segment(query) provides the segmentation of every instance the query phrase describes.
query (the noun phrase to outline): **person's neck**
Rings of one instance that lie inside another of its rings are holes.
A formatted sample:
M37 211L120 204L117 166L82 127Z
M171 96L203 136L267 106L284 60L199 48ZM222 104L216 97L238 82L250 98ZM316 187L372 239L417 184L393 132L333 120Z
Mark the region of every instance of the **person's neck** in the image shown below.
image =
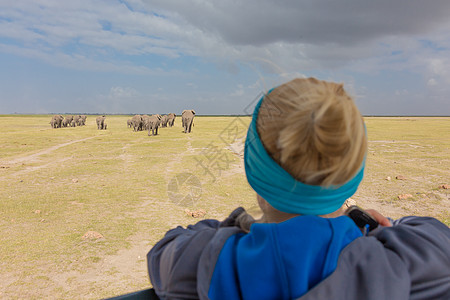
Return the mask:
M280 223L288 220L294 217L300 216L300 214L295 214L287 213L279 211L273 211L273 212L266 214L264 214L263 219L265 223Z
M275 210L273 210L269 213L264 214L263 219L262 217L263 222L268 223L280 223L288 220L294 217L300 216L300 214L296 214L286 213L281 211ZM335 218L340 216L343 215L343 209L341 208L334 212L324 215L319 215L319 217L326 218Z

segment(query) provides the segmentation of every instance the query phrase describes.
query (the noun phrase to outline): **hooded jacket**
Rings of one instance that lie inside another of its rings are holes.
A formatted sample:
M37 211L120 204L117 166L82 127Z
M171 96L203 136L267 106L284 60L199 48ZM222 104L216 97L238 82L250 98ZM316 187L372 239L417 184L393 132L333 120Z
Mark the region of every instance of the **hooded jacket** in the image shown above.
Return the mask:
M432 218L406 217L395 222L393 227L378 228L365 237L351 219L345 216L329 219L313 216L299 216L280 223L253 223L249 233L243 233L236 223L236 218L244 209L236 209L226 221L204 220L186 228L178 227L168 232L163 239L154 246L147 256L150 279L160 299L362 299L450 299L450 231L447 226Z

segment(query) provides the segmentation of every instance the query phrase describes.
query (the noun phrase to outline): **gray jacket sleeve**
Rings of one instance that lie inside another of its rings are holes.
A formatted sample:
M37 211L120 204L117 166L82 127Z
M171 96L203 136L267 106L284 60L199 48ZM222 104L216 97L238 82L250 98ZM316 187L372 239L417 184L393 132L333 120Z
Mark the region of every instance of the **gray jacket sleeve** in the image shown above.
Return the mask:
M425 299L450 299L450 230L447 226L432 218L416 217L406 217L394 222L394 227L379 228L368 236L359 238L347 246L341 253L336 270L328 277L303 296L300 300L319 299L410 299L414 300Z
M228 237L236 233L242 231L236 226L235 222L240 213L244 212L244 208L238 208L232 212L228 218L221 222L214 220L204 220L184 228L180 226L167 232L163 239L158 242L150 251L147 255L148 270L151 282L158 296L162 299L199 299L197 283L198 273L198 268L200 257L207 246L211 247L212 239L214 244L212 248L216 249L217 255ZM215 258L212 257L213 263L215 266Z

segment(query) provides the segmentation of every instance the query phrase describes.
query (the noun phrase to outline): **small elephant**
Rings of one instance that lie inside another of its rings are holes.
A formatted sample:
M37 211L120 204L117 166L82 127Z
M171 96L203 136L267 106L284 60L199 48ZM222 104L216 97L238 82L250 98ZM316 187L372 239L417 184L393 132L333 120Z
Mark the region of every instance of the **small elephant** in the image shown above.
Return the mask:
M182 113L182 127L184 128L184 132L186 133L190 133L193 124L193 120L195 115L195 111L193 110L184 110Z
M169 127L172 127L174 125L175 117L176 119L176 114L174 113L169 113L167 116L168 120L167 123Z
M133 120L129 119L127 121L127 128L131 128L132 126L132 121Z
M106 117L103 115L104 116L100 116L96 118L96 121L98 130L106 130L107 128L107 124L105 122Z
M157 135L158 133L158 128L160 125L161 119L161 115L157 114L155 115L149 116L146 120L147 123L146 126L148 129L148 136L150 136L150 131L152 131L152 135Z

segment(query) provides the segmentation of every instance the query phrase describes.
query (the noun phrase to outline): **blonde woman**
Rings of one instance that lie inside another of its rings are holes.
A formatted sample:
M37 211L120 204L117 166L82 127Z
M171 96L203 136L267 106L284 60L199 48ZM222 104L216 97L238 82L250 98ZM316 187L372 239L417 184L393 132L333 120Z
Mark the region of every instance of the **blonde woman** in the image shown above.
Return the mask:
M363 177L367 147L367 138L363 119L351 98L340 84L309 78L292 80L269 91L256 106L246 139L244 160L247 179L257 195L257 201L264 215L256 221L241 208L236 209L225 221L205 220L186 228L178 227L166 233L165 237L152 248L147 257L150 279L158 296L164 299L317 299L450 299L450 231L447 226L432 218L408 217L392 222L374 210L367 210L380 225L369 233L365 225L362 231L352 219L344 214L344 202L355 193Z

